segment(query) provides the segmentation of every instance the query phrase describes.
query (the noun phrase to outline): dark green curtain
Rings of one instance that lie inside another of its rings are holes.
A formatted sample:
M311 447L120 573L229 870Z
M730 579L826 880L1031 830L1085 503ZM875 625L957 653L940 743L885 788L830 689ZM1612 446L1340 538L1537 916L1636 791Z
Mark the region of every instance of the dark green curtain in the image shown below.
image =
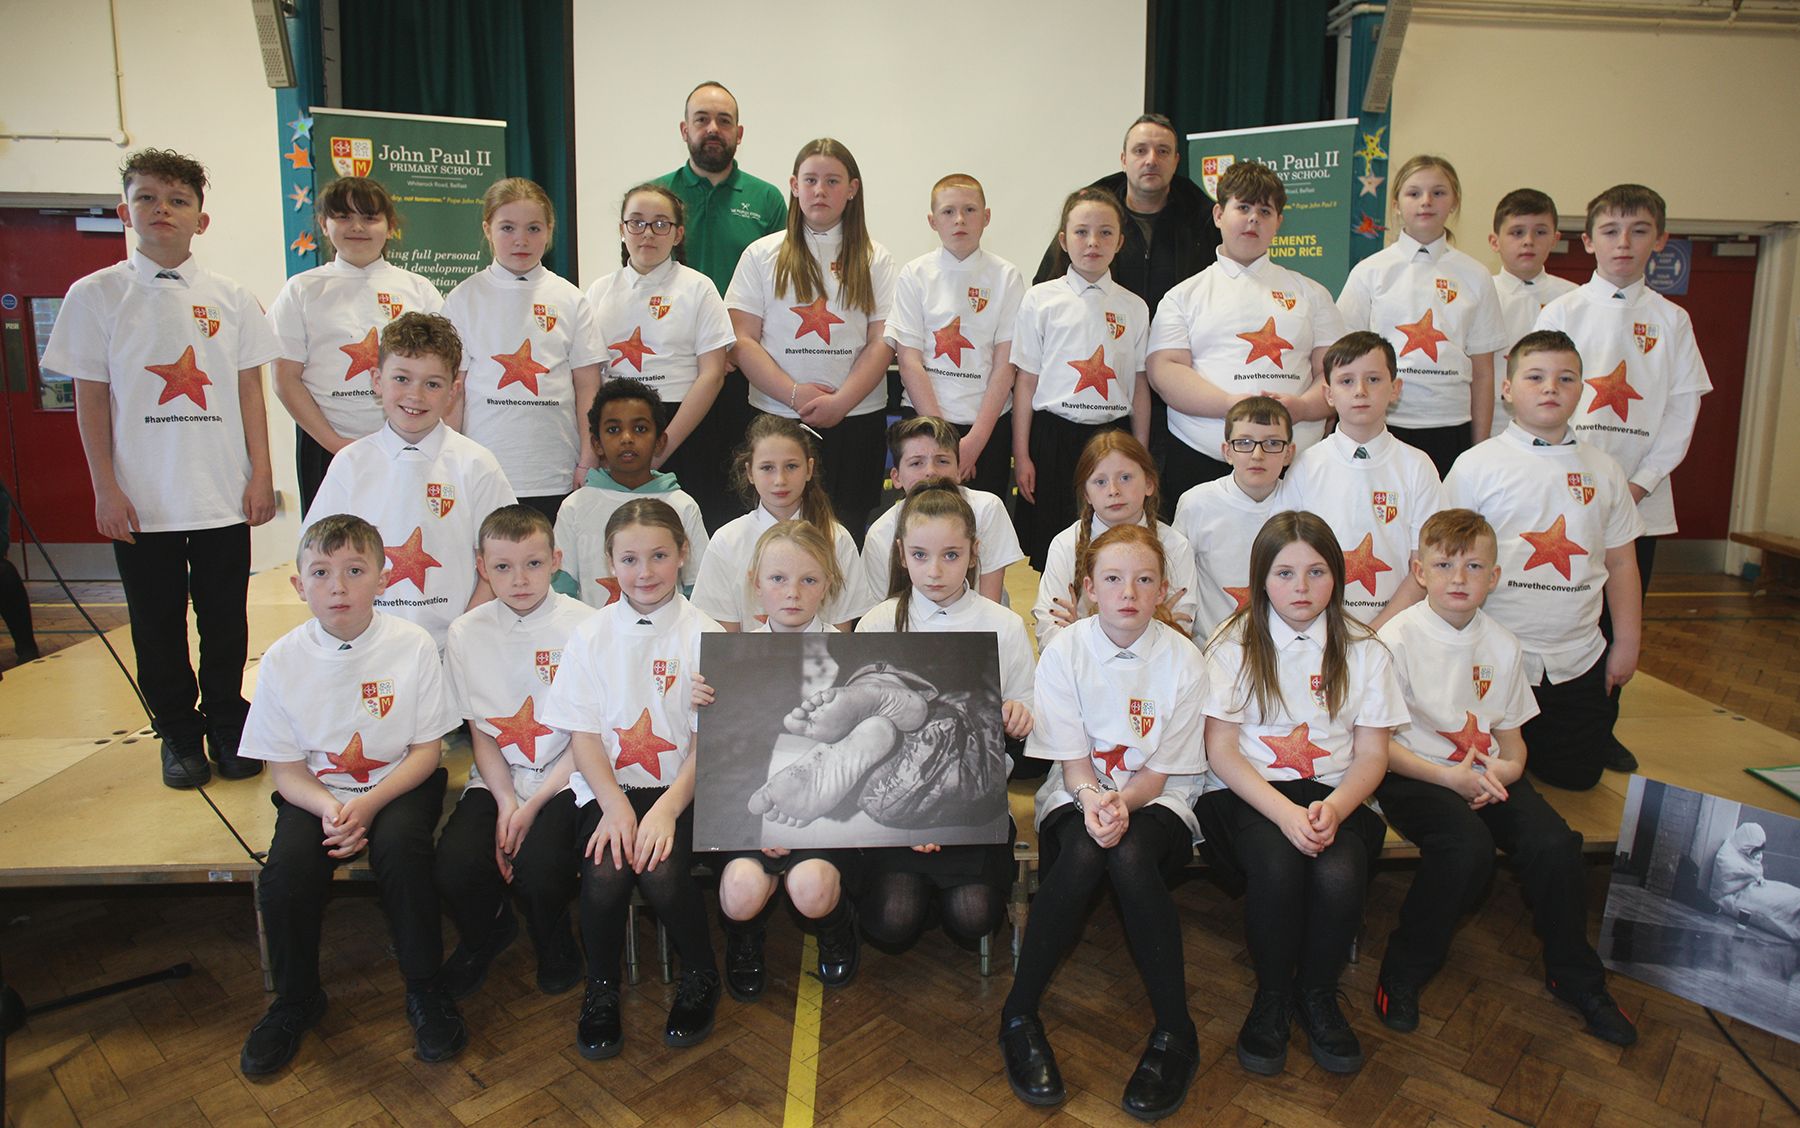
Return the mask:
M1319 120L1333 117L1336 51L1326 34L1328 0L1150 0L1148 108L1171 117L1181 134Z
M568 0L342 0L340 10L341 108L505 120L507 175L532 178L546 189L556 208L557 230L545 264L566 278L575 279L574 163L570 114L571 75L566 64L572 11Z

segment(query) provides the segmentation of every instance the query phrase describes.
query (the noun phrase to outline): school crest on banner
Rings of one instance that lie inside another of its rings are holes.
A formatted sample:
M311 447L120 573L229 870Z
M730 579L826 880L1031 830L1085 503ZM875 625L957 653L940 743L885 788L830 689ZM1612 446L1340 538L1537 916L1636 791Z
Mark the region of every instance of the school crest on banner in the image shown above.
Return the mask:
M367 713L377 720L384 718L392 708L395 697L394 681L390 678L361 683L361 699L363 707Z
M1371 505L1375 518L1383 524L1388 524L1397 518L1398 512L1397 498L1391 491L1371 491Z
M1453 280L1445 278L1436 278L1435 283L1438 299L1446 304L1453 303L1459 294Z
M561 648L535 650L534 656L534 674L541 683L547 686L551 686L560 663Z
M1202 185L1208 196L1216 200L1218 179L1235 161L1234 155L1201 156L1200 162Z
M1154 701L1132 698L1129 703L1129 725L1134 734L1140 738L1146 737L1154 726L1156 709Z
M1271 290L1270 293L1276 305L1287 311L1292 311L1297 303L1297 294L1279 290Z
M652 681L659 695L666 695L678 678L680 665L677 659L654 659L651 664Z
M1113 312L1107 311L1105 317L1111 337L1116 340L1122 337L1126 331L1126 323Z
M330 138L332 167L340 177L367 177L373 168L373 147L371 138L335 137Z
M1476 664L1472 666L1473 682L1478 699L1484 699L1492 684L1495 672L1494 666L1486 664Z
M651 296L648 302L648 307L653 318L660 320L666 317L672 306L663 295Z
M1640 353L1647 355L1654 349L1659 339L1659 331L1656 325L1649 323L1634 323L1633 330L1634 342Z
M534 319L542 331L547 332L553 331L557 323L557 316L551 307L542 303L534 303L533 308Z
M428 510L439 518L445 517L454 507L456 498L454 486L446 483L426 483L426 505Z
M1591 474L1572 472L1567 474L1567 483L1570 494L1579 502L1585 506L1593 500L1596 492Z
M203 336L209 338L215 337L221 326L218 308L204 305L194 305L191 310L197 326Z
M378 304L387 318L391 320L398 317L404 310L404 304L393 300L392 295L387 292L378 292L377 297Z
M989 304L990 292L987 288L969 287L967 293L969 303L974 312L979 313L985 310Z

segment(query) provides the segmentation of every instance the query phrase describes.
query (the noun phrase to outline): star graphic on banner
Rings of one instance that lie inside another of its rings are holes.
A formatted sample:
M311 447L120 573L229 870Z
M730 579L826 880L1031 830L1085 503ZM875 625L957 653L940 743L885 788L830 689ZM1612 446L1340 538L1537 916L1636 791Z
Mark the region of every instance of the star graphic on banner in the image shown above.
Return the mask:
M1245 363L1254 363L1259 357L1270 359L1279 367L1283 364L1283 351L1294 348L1292 343L1281 337L1276 331L1274 318L1270 316L1266 321L1263 327L1257 331L1235 334L1238 338L1249 344L1250 348Z
M518 748L530 763L535 763L536 741L538 737L555 735L555 730L537 721L534 714L534 701L531 695L527 695L516 713L506 717L487 717L487 721L498 729L494 738L497 745L503 749L509 745Z
M339 346L340 351L350 358L344 378L346 382L363 373L375 370L379 363L379 343L377 329L371 328L360 342Z
M335 774L349 775L355 782L365 784L369 782L372 772L376 769L387 766L388 762L371 760L364 755L362 737L355 732L341 753L325 753L333 767L315 772L317 778Z
M962 333L960 326L960 316L956 316L944 328L933 331L934 341L933 359L950 356L952 364L960 367L962 360L962 350L975 347Z
M1079 373L1079 378L1071 395L1078 395L1085 389L1093 389L1104 399L1108 397L1110 382L1117 378L1114 370L1105 363L1104 354L1104 345L1097 347L1095 353L1085 361L1071 361L1067 363Z
M1093 751L1092 757L1101 764L1105 773L1109 779L1113 777L1115 771L1123 767L1123 762L1128 748L1123 745L1116 745L1110 749Z
M1380 188L1385 178L1383 175L1370 172L1358 175L1360 186L1359 195L1380 197Z
M662 779L660 769L660 753L677 750L677 746L655 734L649 712L645 707L636 723L628 729L613 728L619 739L619 754L614 766L615 773L631 765L640 765L658 780Z
M1523 568L1527 571L1541 565L1550 564L1567 580L1571 578L1571 558L1575 555L1588 555L1587 551L1566 537L1566 517L1559 515L1546 530L1539 532L1524 532L1520 535L1532 546L1533 551Z
M597 578L595 582L608 592L607 606L617 602L622 596L621 586L618 580L612 577Z
M1369 594L1375 594L1378 573L1393 571L1392 567L1375 556L1372 544L1372 533L1367 533L1356 548L1344 554L1344 581L1346 588L1353 583L1362 582Z
M1299 773L1300 778L1312 778L1316 775L1313 761L1330 756L1330 752L1309 741L1309 725L1301 722L1285 737L1264 736L1259 738L1272 752L1274 757L1272 767L1292 769Z
M293 201L293 210L300 210L311 202L311 187L306 185L296 185L294 189L289 195L289 199Z
M1471 712L1466 712L1466 722L1462 729L1457 731L1438 731L1439 735L1447 739L1455 746L1456 750L1449 758L1451 762L1461 762L1472 753L1488 754L1493 741L1489 734L1481 731L1476 716Z
M609 344L608 348L619 353L621 362L628 362L641 373L643 357L659 355L642 342L642 326L634 328L629 338Z
M315 121L311 116L302 115L286 124L293 132L293 140L297 142L303 138L310 140L310 132Z
M313 168L309 150L301 145L296 141L293 145L291 151L283 155L285 159L290 161L292 169L296 170Z
M184 395L203 410L207 407L204 388L212 383L205 373L195 365L195 349L191 345L186 347L178 360L172 364L145 366L148 371L164 379L166 383L157 401L159 406Z
M304 231L290 245L290 249L300 256L310 254L317 250L317 245L310 231Z
M1604 377L1587 378L1584 382L1595 391L1595 395L1588 409L1589 415L1605 407L1613 409L1622 422L1628 419L1629 405L1631 400L1640 400L1644 397L1627 381L1626 363L1622 360L1613 371Z
M1233 599L1240 610L1249 604L1251 591L1250 587L1222 587L1223 592Z
M383 550L390 567L387 589L391 588L403 580L410 581L422 595L426 589L426 569L443 566L422 548L422 527L416 527L404 544L396 547L384 546Z
M1403 357L1414 350L1422 351L1434 362L1438 360L1438 345L1450 339L1433 326L1434 311L1427 310L1419 321L1408 324L1400 324L1395 327L1406 336L1406 342L1399 355Z
M800 317L800 324L795 333L796 340L808 333L815 333L828 345L831 340L831 326L844 323L843 319L830 312L827 306L827 300L823 295L810 304L790 307L791 311Z
M499 363L503 370L496 391L515 383L521 384L534 396L539 394L538 376L548 373L551 369L532 359L530 339L525 339L514 354L495 354L490 358Z

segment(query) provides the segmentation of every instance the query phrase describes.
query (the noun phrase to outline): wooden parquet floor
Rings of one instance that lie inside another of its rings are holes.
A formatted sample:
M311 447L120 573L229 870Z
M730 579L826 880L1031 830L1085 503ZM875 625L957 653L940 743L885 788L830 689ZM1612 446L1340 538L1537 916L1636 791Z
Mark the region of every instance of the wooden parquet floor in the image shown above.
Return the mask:
M1721 576L1674 575L1655 577L1646 607L1641 669L1739 715L1800 737L1800 600L1776 595L1750 596L1748 583Z

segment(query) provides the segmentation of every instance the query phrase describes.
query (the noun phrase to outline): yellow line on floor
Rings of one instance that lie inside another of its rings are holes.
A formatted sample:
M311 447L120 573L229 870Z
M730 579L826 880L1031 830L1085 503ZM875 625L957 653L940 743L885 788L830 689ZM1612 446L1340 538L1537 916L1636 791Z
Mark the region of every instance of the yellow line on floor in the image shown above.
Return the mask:
M810 1128L814 1125L821 1017L822 984L815 973L818 965L817 940L808 933L803 942L792 1038L783 1128Z

